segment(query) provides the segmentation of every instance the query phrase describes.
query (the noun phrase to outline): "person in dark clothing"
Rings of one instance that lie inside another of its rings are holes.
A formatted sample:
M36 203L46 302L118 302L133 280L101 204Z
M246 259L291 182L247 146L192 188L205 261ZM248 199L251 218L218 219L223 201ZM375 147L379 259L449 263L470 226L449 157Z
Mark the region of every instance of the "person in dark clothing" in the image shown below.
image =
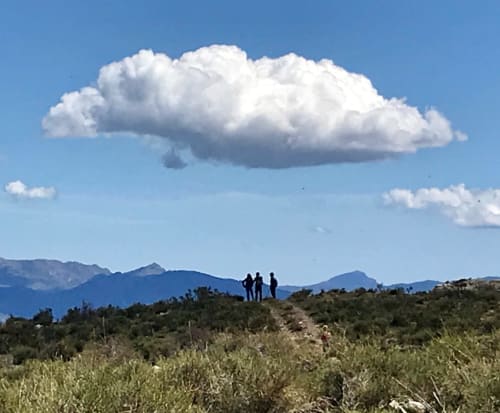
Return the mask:
M278 282L273 272L271 272L270 275L270 291L272 298L276 299L276 291L278 284Z
M254 281L250 272L242 282L243 287L245 288L246 292L247 301L254 300L253 287Z
M257 272L255 278L254 282L255 284L255 300L259 302L262 301L262 295L263 277L259 274L261 273Z

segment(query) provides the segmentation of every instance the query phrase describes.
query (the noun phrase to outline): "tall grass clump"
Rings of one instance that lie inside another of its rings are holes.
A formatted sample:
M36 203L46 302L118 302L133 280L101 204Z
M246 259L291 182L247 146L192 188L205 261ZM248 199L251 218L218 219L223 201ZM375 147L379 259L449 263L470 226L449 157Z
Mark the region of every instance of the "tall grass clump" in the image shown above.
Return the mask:
M479 336L472 334L446 334L421 347L413 347L385 346L375 339L362 342L351 342L339 339L327 360L330 365L328 373L322 376L342 381L341 406L345 409L363 412L369 412L388 405L391 400L414 400L427 403L437 412L443 413L456 412L500 412L500 331L490 335Z
M0 411L7 413L101 413L124 412L144 413L159 412L285 412L292 411L298 399L308 399L297 389L292 389L299 373L298 359L290 353L295 351L287 338L276 334L249 335L245 341L240 337L232 338L224 334L214 345L202 351L193 349L180 351L173 357L160 359L156 366L139 359L115 360L86 352L70 361L30 361L10 371L4 372L0 380Z

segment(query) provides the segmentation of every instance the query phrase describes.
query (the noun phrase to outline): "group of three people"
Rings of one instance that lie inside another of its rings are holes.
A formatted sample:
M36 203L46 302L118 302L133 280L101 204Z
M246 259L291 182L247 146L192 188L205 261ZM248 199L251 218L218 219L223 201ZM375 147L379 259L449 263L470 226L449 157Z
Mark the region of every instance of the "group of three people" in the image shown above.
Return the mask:
M262 301L262 290L264 282L262 276L257 271L254 279L249 272L246 277L242 282L242 284L246 291L246 296L248 301L253 300L258 301ZM270 272L270 279L269 288L272 298L276 298L276 293L278 282L273 272ZM255 290L255 295L253 294Z

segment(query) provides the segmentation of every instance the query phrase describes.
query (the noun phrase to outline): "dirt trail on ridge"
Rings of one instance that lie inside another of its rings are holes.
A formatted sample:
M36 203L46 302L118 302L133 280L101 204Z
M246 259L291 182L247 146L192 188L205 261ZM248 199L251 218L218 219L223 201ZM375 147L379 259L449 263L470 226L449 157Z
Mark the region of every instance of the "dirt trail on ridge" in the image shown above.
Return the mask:
M311 317L307 315L303 309L287 301L265 301L281 331L287 332L297 339L301 338L305 338L318 344L321 344L319 338L321 334L320 328L316 324Z

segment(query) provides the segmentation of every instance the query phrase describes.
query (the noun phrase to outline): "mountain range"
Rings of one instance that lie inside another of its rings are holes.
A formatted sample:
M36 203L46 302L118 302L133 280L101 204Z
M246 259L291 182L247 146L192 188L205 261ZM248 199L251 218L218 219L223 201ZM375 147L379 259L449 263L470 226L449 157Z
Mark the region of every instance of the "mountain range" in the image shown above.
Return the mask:
M32 260L9 260L0 258L0 285L5 286L12 286L25 287L37 290L64 289L75 287L87 281L96 275L101 274L111 274L111 270L95 265L88 265L75 262L62 262L55 260L38 259Z
M119 272L113 273L108 269L97 265L88 265L75 262L62 262L54 260L9 260L0 258L0 319L7 314L29 317L44 308L52 308L54 315L59 318L66 313L69 308L80 306L84 301L95 307L111 305L125 307L138 302L147 304L164 299L183 296L189 291L201 287L207 287L232 294L243 295L244 291L240 280L222 278L201 272L182 270L168 271L156 263L124 273ZM371 289L382 288L390 289L401 288L411 292L428 291L435 287L440 281L430 280L413 283L383 286L360 270L335 276L325 281L316 284L301 286L282 285L277 292L278 298L285 298L294 292L306 288L316 293L333 289L353 290L359 288ZM268 287L264 286L264 296L270 296Z
M11 264L4 269L0 290L0 315L12 314L17 316L30 317L42 308L51 308L55 317L60 317L66 313L69 308L80 306L84 301L95 307L111 305L126 307L138 302L147 304L164 299L183 296L190 290L205 286L219 291L242 296L244 291L240 280L216 277L202 272L181 270L167 271L156 263L124 273L112 273L107 269L96 266L87 266L75 267L74 262L64 263L50 260L34 260L41 271L39 278L25 259L17 265L14 260L2 260ZM103 268L102 273L89 276L83 272L84 268L93 269ZM49 278L53 275L47 285L42 288L32 280ZM278 298L286 298L290 293L279 288L277 292ZM14 275L11 267L29 269L25 277L20 270ZM78 285L74 286L76 274L82 281ZM264 295L269 295L267 286L264 286ZM52 264L58 270L49 270ZM77 268L75 276L72 271Z

